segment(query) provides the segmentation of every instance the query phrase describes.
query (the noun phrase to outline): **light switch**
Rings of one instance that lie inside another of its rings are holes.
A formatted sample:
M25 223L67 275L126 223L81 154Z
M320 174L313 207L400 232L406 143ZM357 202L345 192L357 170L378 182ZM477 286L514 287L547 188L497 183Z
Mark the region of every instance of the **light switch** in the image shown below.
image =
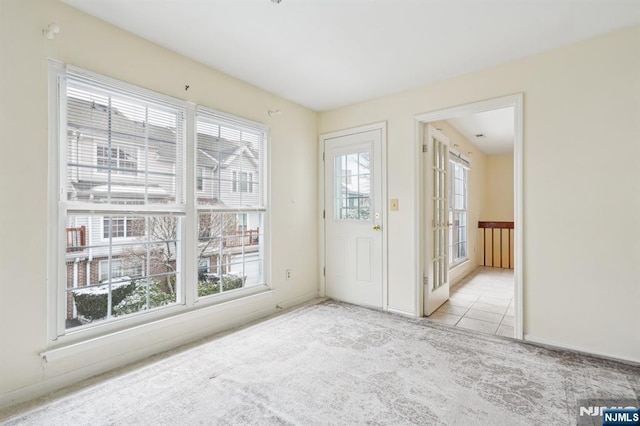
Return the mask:
M390 210L393 211L398 211L399 209L399 200L397 199L391 199L390 202Z

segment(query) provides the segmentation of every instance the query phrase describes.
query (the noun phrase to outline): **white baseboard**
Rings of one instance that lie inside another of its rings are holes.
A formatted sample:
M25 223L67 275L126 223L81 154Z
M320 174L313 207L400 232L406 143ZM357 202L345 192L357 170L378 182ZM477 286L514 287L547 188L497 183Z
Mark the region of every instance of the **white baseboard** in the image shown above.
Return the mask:
M292 307L308 303L312 304L316 304L328 299L320 296L318 291L314 291L306 294L302 296L280 303L279 306L284 309L288 309Z
M318 292L314 291L295 298L283 301L276 306L272 306L245 314L239 317L233 317L226 321L217 321L213 327L202 328L157 342L139 349L116 355L106 360L55 376L43 380L39 382L16 389L4 394L0 395L0 411L21 404L59 390L78 384L82 381L121 367L143 360L148 357L155 355L221 332L250 323L278 312L282 309L286 309L312 301L318 303L323 300L318 298ZM0 414L0 422L4 416ZM11 415L9 412L4 415Z
M389 312L405 316L413 318L417 317L416 316L415 312L411 312L394 308L388 306L386 310Z
M525 333L523 340L529 342L556 349L569 350L589 355L591 355L616 361L631 363L640 365L640 359L635 359L631 357L622 356L617 354L613 354L577 345L572 345L556 341Z

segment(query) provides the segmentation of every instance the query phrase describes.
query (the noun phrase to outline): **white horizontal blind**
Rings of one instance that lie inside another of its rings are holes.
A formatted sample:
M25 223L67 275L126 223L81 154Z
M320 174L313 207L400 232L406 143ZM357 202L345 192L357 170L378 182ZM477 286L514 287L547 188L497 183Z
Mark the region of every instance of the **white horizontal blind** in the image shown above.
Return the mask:
M221 209L226 208L247 208L264 210L265 206L263 190L264 182L265 133L263 128L240 124L210 113L199 111L197 117L197 145L196 166L202 169L202 189L197 192L198 205Z
M203 297L237 289L264 284L265 247L264 242L264 219L266 210L265 183L266 169L265 165L266 133L264 128L253 123L238 121L204 109L198 109L196 123L196 167L199 171L196 184L196 193L198 217L198 296Z
M184 204L184 109L159 99L154 101L150 95L140 98L126 92L126 88L114 88L82 75L68 74L66 84L67 144L66 197L67 201L79 201L100 204L172 204L177 205Z

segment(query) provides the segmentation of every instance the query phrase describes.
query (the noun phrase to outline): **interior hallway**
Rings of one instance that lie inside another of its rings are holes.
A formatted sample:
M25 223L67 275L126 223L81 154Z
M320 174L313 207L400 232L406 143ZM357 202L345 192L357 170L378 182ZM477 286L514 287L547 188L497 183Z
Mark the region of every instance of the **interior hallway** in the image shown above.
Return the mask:
M477 269L451 288L451 298L427 319L461 328L509 337L514 337L514 270L488 267L478 267Z

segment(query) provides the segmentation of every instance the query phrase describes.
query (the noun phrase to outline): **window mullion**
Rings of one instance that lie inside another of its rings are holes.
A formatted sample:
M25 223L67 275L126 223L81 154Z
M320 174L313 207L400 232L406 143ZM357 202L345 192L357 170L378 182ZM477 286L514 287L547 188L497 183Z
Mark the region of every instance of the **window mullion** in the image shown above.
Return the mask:
M185 167L186 171L185 187L186 189L186 211L185 222L182 227L184 236L183 241L183 251L184 255L183 262L183 271L182 278L185 301L188 307L192 305L197 298L198 268L198 214L196 206L197 201L196 180L196 152L197 148L195 128L196 124L195 105L188 104L186 114L186 133L185 137L186 157Z
M144 158L145 166L144 164L145 174L144 173L145 180L145 189L144 196L145 204L149 203L148 202L149 176L149 131L149 109L147 106L145 109L145 119L144 123L145 127L144 132ZM137 169L137 163L136 166Z
M66 96L67 84L61 64L51 62L50 90L56 94L50 92L50 98L58 101L50 106L49 117L50 125L50 152L55 154L50 162L51 173L50 178L51 201L55 207L51 209L59 214L49 221L53 226L51 233L57 238L50 238L51 243L55 245L48 262L53 262L57 265L65 264L66 258L66 233L65 229L66 207L64 201L68 198L66 183L67 178L66 155L68 142L67 129L67 123ZM51 270L57 272L55 279L56 286L52 306L55 317L54 326L49 329L49 340L54 341L65 332L66 325L67 293L66 270L62 268L52 267Z
M107 115L107 136L108 158L108 163L109 167L107 171L107 202L110 203L111 201L112 176L113 160L113 151L112 136L112 109L111 105L112 101L112 97L110 95L108 98ZM116 171L117 169L117 153L116 155Z

